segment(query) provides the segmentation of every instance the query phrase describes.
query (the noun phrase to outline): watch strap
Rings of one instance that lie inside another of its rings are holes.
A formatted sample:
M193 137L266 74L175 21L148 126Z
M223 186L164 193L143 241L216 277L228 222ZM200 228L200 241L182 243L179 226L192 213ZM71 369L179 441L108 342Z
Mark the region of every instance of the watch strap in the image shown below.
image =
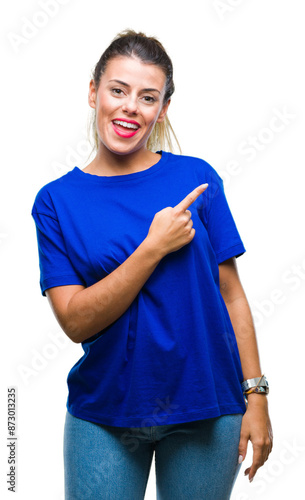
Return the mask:
M250 379L245 380L242 384L242 388L243 392L244 393L248 391L253 388L263 388L252 392L263 392L267 394L269 393L269 385L267 380L265 376L263 375L260 377L258 377Z

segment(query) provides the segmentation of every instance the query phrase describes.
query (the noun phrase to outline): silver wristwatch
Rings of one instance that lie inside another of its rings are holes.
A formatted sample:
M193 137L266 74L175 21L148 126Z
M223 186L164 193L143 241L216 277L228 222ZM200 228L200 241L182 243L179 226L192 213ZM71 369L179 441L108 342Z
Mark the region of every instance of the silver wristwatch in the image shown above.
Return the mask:
M256 387L255 391L253 392L268 394L269 392L269 384L264 374L262 377L259 377L245 380L242 384L242 389L244 394L249 390Z

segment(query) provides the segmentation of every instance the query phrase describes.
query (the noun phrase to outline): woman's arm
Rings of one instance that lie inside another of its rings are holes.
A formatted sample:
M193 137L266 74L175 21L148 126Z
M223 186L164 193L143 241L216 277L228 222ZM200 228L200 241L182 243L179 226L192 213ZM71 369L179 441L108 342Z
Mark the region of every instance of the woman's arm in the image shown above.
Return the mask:
M104 329L120 317L126 311L156 267L162 257L145 239L134 252L122 264L106 277L91 286L86 288L80 285L69 285L54 287L46 290L46 294L56 318L64 331L73 342L78 343L82 342Z
M236 258L234 257L220 264L219 268L220 290L230 316L237 342L240 356L244 380L256 377L261 376L261 371L258 348L253 321L249 305L246 296L239 278L236 262Z
M155 214L146 237L136 250L119 266L111 273L103 279L93 285L86 288L80 285L70 285L54 287L47 290L46 293L54 313L61 327L71 340L77 343L82 342L104 329L120 317L127 309L133 301L162 258L169 253L177 250L188 243L194 238L195 232L191 218L191 212L187 209L206 188L206 184L198 187L191 192L175 207L168 207Z
M235 257L223 262L219 266L220 290L229 314L235 334L239 351L244 380L251 378L260 377L262 374L260 364L258 348L253 320L247 299L239 278L236 263ZM272 430L268 410L268 404L266 395L262 394L253 393L248 395L248 403L246 412L243 419L240 438L239 453L243 461L246 455L248 440L251 440L253 447L253 461L251 467L247 468L244 474L248 475L251 482L257 470L257 469L263 465L272 449Z

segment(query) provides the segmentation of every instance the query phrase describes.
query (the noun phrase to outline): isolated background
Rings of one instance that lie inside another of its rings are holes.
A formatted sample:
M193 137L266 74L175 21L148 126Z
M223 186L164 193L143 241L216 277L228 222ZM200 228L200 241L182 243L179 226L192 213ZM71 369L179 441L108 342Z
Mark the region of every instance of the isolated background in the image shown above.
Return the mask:
M37 500L63 500L63 471L62 442L67 392L66 378L69 370L83 353L81 346L73 344L60 329L46 299L40 294L37 244L34 223L30 214L35 195L42 186L76 166L84 168L89 151L86 130L89 108L87 99L91 70L116 33L128 27L159 37L174 62L176 90L168 113L184 154L201 157L210 163L224 179L227 197L247 252L237 261L241 279L253 311L260 350L262 367L270 382L269 408L274 430L274 451L251 485L243 476L243 470L251 463L252 447L250 442L247 457L236 483L232 500L282 500L303 498L304 484L303 479L305 448L303 401L299 383L303 380L305 259L304 238L304 118L305 114L304 83L304 18L302 0L257 2L246 0L167 2L159 0L147 3L140 0L111 2L71 0L18 0L6 4L2 22L1 132L2 148L0 199L1 327L1 414L0 493L2 498L11 498L6 485L7 457L6 388L15 385L18 391L18 490L14 498ZM155 499L155 474L153 461L145 500ZM46 14L46 3L54 14Z

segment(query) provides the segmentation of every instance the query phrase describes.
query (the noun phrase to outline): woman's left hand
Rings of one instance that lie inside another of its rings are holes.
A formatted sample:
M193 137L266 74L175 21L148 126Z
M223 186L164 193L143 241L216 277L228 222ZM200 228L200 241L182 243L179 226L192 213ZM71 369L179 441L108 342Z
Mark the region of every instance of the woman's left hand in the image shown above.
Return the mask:
M243 417L241 427L239 447L239 453L240 461L245 459L247 451L248 441L252 441L253 451L253 458L251 467L247 468L243 474L248 475L250 483L252 481L259 467L261 467L266 461L272 449L273 443L273 434L270 420L268 412L268 407L267 398L265 395L253 393L248 395L248 402L247 409Z

